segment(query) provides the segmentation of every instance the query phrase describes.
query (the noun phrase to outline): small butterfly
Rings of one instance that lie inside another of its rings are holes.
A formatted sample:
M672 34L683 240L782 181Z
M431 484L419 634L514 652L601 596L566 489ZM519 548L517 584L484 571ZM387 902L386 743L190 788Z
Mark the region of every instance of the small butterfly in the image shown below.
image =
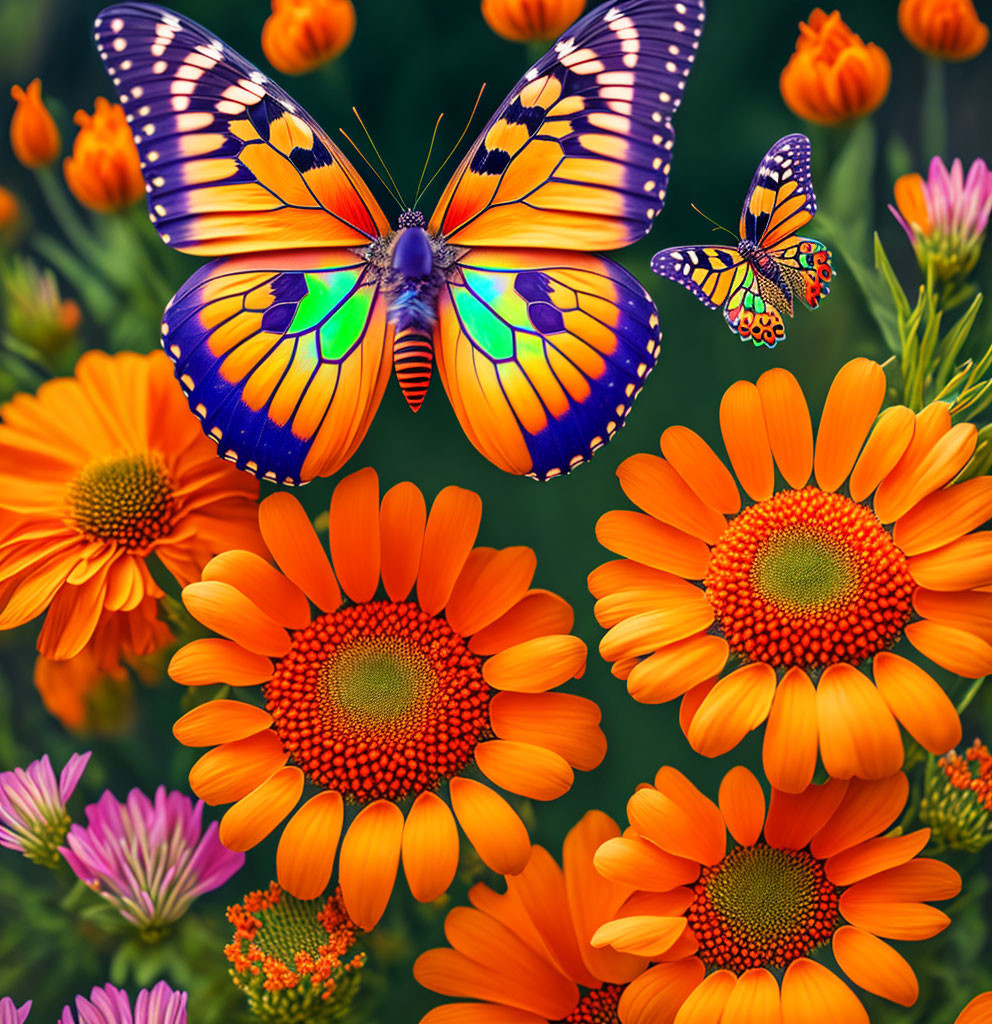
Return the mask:
M711 309L722 307L727 325L743 339L750 338L755 346L774 347L785 334L783 313L792 316L795 295L813 310L828 291L833 272L830 251L821 242L794 234L814 217L817 207L811 179L809 139L800 133L780 138L763 158L753 178L741 214L738 246L708 245L669 248L655 254L650 265L657 274L683 285Z
M704 0L615 0L582 17L519 81L461 161L430 219L408 208L393 227L354 168L317 123L264 74L194 22L156 6L125 3L104 9L95 22L95 40L136 136L152 220L164 241L178 250L216 258L193 275L165 309L161 339L191 406L222 457L267 480L294 485L336 472L360 446L393 370L410 408L419 409L435 364L460 424L475 447L502 470L548 480L589 459L620 428L660 351L659 317L651 297L628 271L592 251L624 247L646 234L664 202L674 137L671 125L703 31Z

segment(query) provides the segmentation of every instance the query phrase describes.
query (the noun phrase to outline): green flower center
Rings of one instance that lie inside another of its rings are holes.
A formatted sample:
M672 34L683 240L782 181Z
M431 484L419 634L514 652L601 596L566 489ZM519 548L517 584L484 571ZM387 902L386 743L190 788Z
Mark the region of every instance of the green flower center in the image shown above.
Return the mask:
M840 546L814 534L790 531L770 537L757 552L752 571L752 580L756 589L767 599L797 611L816 610L843 600L852 594L857 584L857 571L853 560Z

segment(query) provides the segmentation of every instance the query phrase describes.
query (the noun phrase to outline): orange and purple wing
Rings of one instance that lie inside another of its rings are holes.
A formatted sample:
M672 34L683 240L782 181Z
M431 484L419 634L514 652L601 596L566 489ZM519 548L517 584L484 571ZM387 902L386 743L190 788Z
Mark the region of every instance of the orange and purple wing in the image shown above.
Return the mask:
M500 469L544 480L570 471L610 440L623 423L660 351L660 331L656 307L644 288L622 267L602 257L559 251L475 248L456 266L441 292L434 347L442 382L461 425L476 448Z
M344 249L304 250L215 260L193 275L166 308L161 337L191 407L224 458L262 478L279 483L298 484L333 473L347 461L364 438L389 379L391 350L385 299L365 260Z
M147 189L150 216L164 241L178 250L212 256L306 247L358 246L389 231L388 221L354 168L314 120L262 72L191 20L157 6L126 3L105 8L95 21L96 46L114 83L137 142Z
M704 25L704 0L620 0L603 4L581 19L523 76L466 155L440 199L429 226L457 245L556 247L577 250L610 250L629 244L645 234L664 204L674 138L670 118L678 107Z
M739 230L740 237L768 250L774 249L809 222L816 213L816 200L811 179L811 148L807 136L797 133L780 138L766 154L758 166L748 191L741 216Z

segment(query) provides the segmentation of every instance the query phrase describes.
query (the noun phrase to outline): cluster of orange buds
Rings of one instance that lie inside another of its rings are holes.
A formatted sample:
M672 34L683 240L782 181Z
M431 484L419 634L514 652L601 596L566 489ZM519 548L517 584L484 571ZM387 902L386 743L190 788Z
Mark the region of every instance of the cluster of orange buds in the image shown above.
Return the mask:
M920 812L921 819L932 828L934 842L951 849L977 853L992 841L992 755L985 744L977 738L963 755L953 751L928 766Z

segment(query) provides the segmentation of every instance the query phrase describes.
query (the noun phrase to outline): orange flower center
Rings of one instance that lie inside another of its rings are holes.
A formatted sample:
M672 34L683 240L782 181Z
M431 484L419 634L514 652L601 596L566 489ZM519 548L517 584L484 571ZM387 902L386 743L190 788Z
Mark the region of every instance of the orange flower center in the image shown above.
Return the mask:
M620 1024L618 1009L619 1002L624 986L613 984L605 984L600 988L590 990L584 994L575 1008L562 1020L561 1024Z
M488 706L492 690L482 679L481 662L444 620L431 617L415 604L374 601L318 617L310 626L294 634L290 652L280 660L265 690L268 711L273 715L276 731L293 760L318 784L337 790L354 802L365 803L382 798L397 801L435 788L465 768L489 726Z
M162 456L157 451L137 454L116 456L91 463L81 470L69 484L66 497L73 525L90 540L115 541L129 551L144 548L171 531L176 510L173 484Z
M714 548L705 586L718 623L733 650L746 660L767 662L774 666L823 666L841 661L856 664L895 643L910 617L913 584L906 558L871 511L841 495L810 487L781 492L735 516Z
M781 968L828 942L839 922L839 893L826 877L821 863L806 851L780 850L762 843L749 847L735 847L720 863L704 868L694 888L695 898L686 915L699 945L698 956L707 964L741 973L751 968L775 966Z

